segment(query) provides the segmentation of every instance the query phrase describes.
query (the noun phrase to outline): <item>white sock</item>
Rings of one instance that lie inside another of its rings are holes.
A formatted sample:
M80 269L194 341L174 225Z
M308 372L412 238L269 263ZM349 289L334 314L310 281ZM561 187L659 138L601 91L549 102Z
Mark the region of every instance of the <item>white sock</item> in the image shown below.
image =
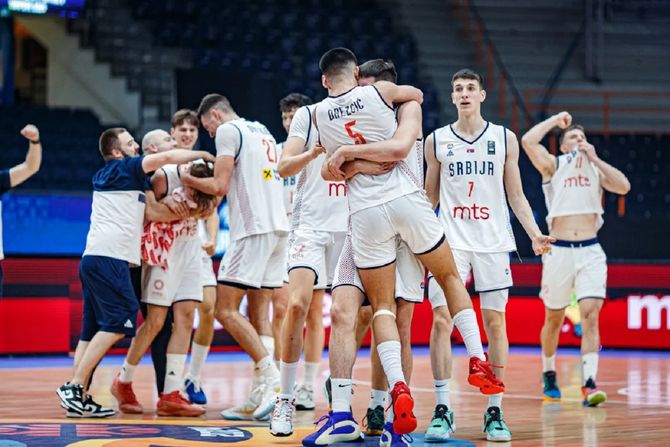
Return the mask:
M402 369L401 354L401 347L400 342L391 340L377 344L377 348L378 354L388 381L389 386L392 390L397 382L405 382Z
M543 355L542 356L542 360L543 372L552 371L556 371L555 361L556 359L556 355L554 354L553 356L547 357Z
M464 309L453 317L454 324L460 332L467 350L469 357L476 357L481 360L485 360L480 333L475 313L473 309Z
M280 369L280 359L274 359L273 362L278 370Z
M594 352L595 353L588 353L582 355L583 374L583 383L585 384L590 377L595 383L597 374L599 354Z
M165 379L164 394L168 394L176 390L181 390L183 385L183 373L186 361L187 354L172 354L168 353L166 356L166 374Z
M124 383L132 382L135 369L138 365L129 364L127 360L124 361L120 374L119 380Z
M489 395L488 400L488 407L496 407L501 408L503 395L505 393L497 393L499 394L495 394Z
M351 412L352 383L352 379L341 379L331 378L332 406L332 412Z
M311 389L314 389L314 382L320 366L320 362L310 362L304 361L304 372L302 384L304 386L306 386Z
M296 379L296 375L299 362L288 363L281 361L280 366L280 398L285 399L291 400L293 396L293 392Z
M382 406L383 409L385 406L386 397L388 393L384 390L380 390L372 389L371 392L371 399L369 405L369 409L373 410L378 406Z
M275 342L273 337L271 336L264 335L260 335L260 339L263 345L270 356L273 357L274 355L274 350Z
M206 360L210 347L210 346L201 345L193 342L191 348L191 355L189 371L189 376L199 380L201 375L201 370Z
M259 371L262 376L267 377L274 377L279 378L279 372L275 364L271 355L268 355L260 360L255 366Z
M451 409L450 397L449 392L449 379L442 380L434 380L434 386L436 397L436 404L439 405L441 404L446 406Z

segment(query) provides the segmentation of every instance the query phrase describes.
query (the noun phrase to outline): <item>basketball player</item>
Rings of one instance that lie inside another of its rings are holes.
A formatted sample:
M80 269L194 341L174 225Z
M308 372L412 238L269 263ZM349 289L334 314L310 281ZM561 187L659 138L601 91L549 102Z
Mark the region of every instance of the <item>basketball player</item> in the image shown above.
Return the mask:
M283 176L298 175L296 194L288 252L289 304L282 332L282 359L280 369L281 387L271 422L270 433L276 436L288 436L293 433L292 421L295 411L293 396L298 364L303 345L303 330L308 314L312 315L311 319L321 320L324 290L331 287L336 264L339 257L347 230L348 210L344 182L325 182L320 173L325 156L324 148L317 146L318 136L312 125L313 106L306 105L295 112L279 165L279 173ZM319 334L310 333L305 341L305 359L317 369L323 348L323 327ZM310 396L310 405L313 410L313 388L306 390Z
M219 196L227 195L229 206L231 243L221 262L218 275L217 300L215 315L245 351L251 356L263 379L264 389L262 402L268 402L267 407L256 409L258 418L267 417L275 406L271 398L279 384L279 374L272 358L261 341L258 332L239 312L240 302L248 290L257 289L263 298L269 300L274 289L282 286L288 228L288 223L283 204L282 182L276 170L278 159L275 140L264 125L239 118L226 97L216 94L209 94L202 99L198 112L202 125L215 140L217 149L217 157L214 170L214 179L200 179L187 175L182 177L183 182L206 193Z
M0 196L9 190L25 181L38 172L41 164L42 152L42 148L39 136L39 131L37 127L31 124L27 124L20 132L29 142L29 146L25 161L9 169L0 170ZM4 257L2 239L2 230L1 207L2 203L0 199L0 262ZM3 274L1 262L0 263L0 297L2 297L2 292Z
M413 431L417 423L412 411L414 404L401 367L399 336L396 323L394 291L395 285L396 235L400 236L424 265L433 272L449 298L449 306L471 357L469 382L489 394L502 391L505 387L495 376L484 356L475 315L468 295L458 275L449 246L431 208L420 188L413 180L404 160L413 144L391 148L357 150L354 144L338 150L340 146L352 143L378 142L391 138L396 129L395 116L392 104L415 100L422 101L422 94L418 89L380 81L371 86L357 87L358 68L355 55L347 49L337 48L326 52L320 62L324 84L330 95L316 108L315 121L322 143L329 153L328 168L334 175L341 175L340 167L348 159L360 158L375 161L391 156L400 161L389 173L376 176L358 175L347 183L351 217L352 241L355 262L373 308L373 330L377 343L378 352L390 386L394 417L393 430L398 436ZM418 128L412 142L419 136Z
M597 233L603 223L601 197L604 189L613 193L624 195L630 190L630 183L623 173L599 158L593 145L588 142L582 126L572 123L572 116L564 111L534 126L522 137L522 145L534 166L542 176L544 194L548 211L547 222L551 235L557 239L551 252L543 256L542 286L540 294L545 306L545 319L541 334L543 358L544 399L557 402L561 396L556 377L555 356L560 330L564 320L565 308L571 303L571 290L575 290L581 315L582 339L581 343L583 382L582 392L584 406L596 406L605 401L607 396L595 386L598 365L599 335L598 319L606 294L607 267L605 254L597 239ZM562 129L559 140L561 154L557 156L551 155L540 142L555 126Z
M100 138L99 150L106 162L105 166L94 175L93 182L94 190L90 229L87 238L87 243L80 269L84 300L82 334L75 353L75 369L72 378L57 390L62 406L72 413L81 417L106 417L114 414L114 410L95 403L90 395L84 395L84 387L96 366L110 347L125 336L134 336L138 306L130 280L129 264L139 265L140 261L140 242L145 203L144 191L148 172L152 172L169 163L184 163L200 158L211 160L211 155L205 152L174 150L157 154L138 156L139 146L124 128L112 128L103 132Z
M193 336L189 369L185 377L184 389L188 396L190 402L201 405L207 404L207 398L201 386L201 371L207 357L214 336L214 309L216 298L216 279L211 258L215 252L219 226L219 219L218 212L213 211L207 219L198 219L197 226L198 235L201 245L202 276L201 281L203 285L203 301L196 304L198 313L198 325ZM200 123L196 112L189 109L180 109L172 116L170 133L177 143L177 147L192 150L197 142L199 127Z
M535 255L549 252L552 239L542 234L533 217L532 211L523 192L518 165L519 146L515 135L502 126L485 121L481 115L481 105L486 97L481 76L468 68L455 73L452 78L452 102L457 107L458 119L452 124L435 130L426 140L425 155L428 167L426 182L427 194L434 207L440 205L439 219L445 230L463 284L473 270L476 290L479 294L485 331L488 337L491 363L506 367L509 347L506 333L505 312L509 289L512 285L509 252L517 250L510 222L507 201L530 238ZM443 366L451 364L449 342L451 333L442 331L453 326L442 290L433 283L430 297L434 312L433 326L431 333L431 361L435 381L434 385L438 401L425 439L432 441L445 441L453 431L453 413L449 407L448 394L448 379L451 373ZM502 406L502 393L488 395L488 408L484 414L484 431L489 441L511 441L511 433L503 419ZM504 369L495 368L496 376L503 379Z

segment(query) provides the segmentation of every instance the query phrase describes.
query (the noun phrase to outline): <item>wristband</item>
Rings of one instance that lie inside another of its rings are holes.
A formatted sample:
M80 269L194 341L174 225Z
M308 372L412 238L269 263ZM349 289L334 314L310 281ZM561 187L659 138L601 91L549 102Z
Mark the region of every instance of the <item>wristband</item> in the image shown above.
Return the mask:
M36 140L29 140L30 144L40 144L40 140L38 139Z

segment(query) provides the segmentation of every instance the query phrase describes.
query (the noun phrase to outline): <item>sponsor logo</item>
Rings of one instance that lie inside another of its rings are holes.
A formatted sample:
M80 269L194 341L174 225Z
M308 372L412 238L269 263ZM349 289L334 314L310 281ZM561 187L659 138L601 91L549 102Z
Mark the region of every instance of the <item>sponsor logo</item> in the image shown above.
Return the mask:
M164 283L162 280L158 279L154 281L154 289L157 290L162 290L164 287Z
M347 187L345 183L339 182L329 182L328 187L328 193L329 197L338 197L342 196L343 197L347 196Z
M450 150L452 150L454 145L453 143L448 143L447 145L447 149Z
M450 148L447 154L448 157L455 155L454 154L452 150Z
M579 187L590 187L591 185L589 177L580 174L578 175L565 178L564 183L564 188Z
M474 153L475 151L475 149L473 148L467 148L466 151L468 153Z
M453 219L472 220L488 220L490 216L489 208L485 206L479 206L476 204L469 206L457 206L453 207Z
M645 325L648 330L659 330L663 329L670 330L670 295L661 296L655 295L629 295L627 299L628 314L627 317L627 325L629 329L638 330L643 328L643 317L645 311L646 313L646 323ZM665 313L665 325L662 324Z
M489 140L487 142L487 151L488 155L494 155L495 153L495 141Z
M264 168L262 171L263 180L268 181L273 179L273 175L272 170L271 168Z
M129 319L125 322L124 327L127 328L133 328L133 324Z

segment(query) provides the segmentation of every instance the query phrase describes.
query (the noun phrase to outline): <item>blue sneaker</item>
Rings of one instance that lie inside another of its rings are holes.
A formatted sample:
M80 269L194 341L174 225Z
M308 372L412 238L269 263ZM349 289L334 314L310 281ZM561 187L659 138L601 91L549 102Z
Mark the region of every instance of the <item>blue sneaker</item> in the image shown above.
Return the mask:
M379 446L382 447L408 447L412 445L413 440L410 435L402 435L396 434L393 430L393 426L392 422L386 422L384 426L384 431L380 437Z
M207 399L205 394L201 387L199 380L191 377L187 376L184 383L185 392L186 392L191 403L196 404L203 405L207 403Z
M544 384L543 393L543 400L547 402L560 402L561 398L561 393L559 388L557 384L556 371L547 371L543 373L543 380Z
M317 425L324 421L327 421L315 432L303 439L302 446L310 447L326 445L330 445L339 442L357 441L361 438L361 434L359 424L355 421L351 412L334 412L330 411L327 415L320 418L314 425Z

